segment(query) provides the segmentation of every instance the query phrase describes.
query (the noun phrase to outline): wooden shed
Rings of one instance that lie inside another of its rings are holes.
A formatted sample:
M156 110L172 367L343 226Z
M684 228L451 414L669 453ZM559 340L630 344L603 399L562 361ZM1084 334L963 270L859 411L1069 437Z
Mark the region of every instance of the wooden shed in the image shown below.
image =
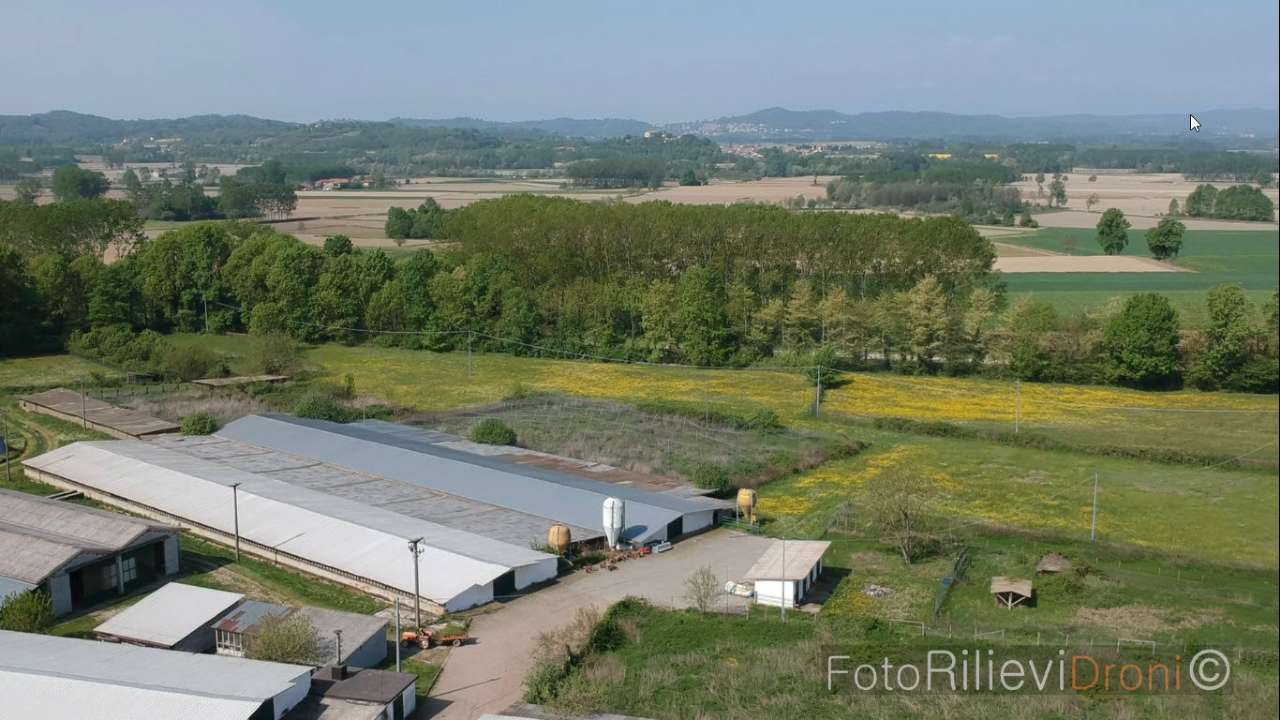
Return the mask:
M994 598L997 605L1010 609L1020 605L1029 604L1033 597L1033 586L1030 580L997 576L991 578L990 591Z

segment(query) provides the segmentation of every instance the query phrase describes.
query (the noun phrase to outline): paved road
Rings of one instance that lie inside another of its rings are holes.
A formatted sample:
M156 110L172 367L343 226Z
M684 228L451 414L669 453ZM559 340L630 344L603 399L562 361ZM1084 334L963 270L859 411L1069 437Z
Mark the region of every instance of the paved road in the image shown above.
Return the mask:
M628 595L645 597L658 604L684 606L684 581L696 569L710 565L721 583L728 579L739 580L764 551L771 540L719 528L680 542L668 553L622 563L615 572L577 573L550 586L513 600L495 612L477 617L470 628L476 642L453 650L427 702L428 717L449 720L471 720L487 712L499 712L521 699L522 683L540 632L568 622L579 608L595 606L601 610Z

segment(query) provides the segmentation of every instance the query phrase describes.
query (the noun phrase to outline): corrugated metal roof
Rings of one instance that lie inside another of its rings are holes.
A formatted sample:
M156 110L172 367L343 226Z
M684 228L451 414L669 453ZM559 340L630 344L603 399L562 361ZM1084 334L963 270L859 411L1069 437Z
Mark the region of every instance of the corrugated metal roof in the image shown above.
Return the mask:
M377 421L343 424L276 415L244 417L219 430L220 436L414 484L560 522L590 528L600 527L603 500L611 496L625 500L627 525L623 538L640 542L664 530L666 525L687 513L704 511L714 506L687 499L603 483L538 467L516 464L446 448L431 442L426 434L416 428Z
M252 600L248 600L240 604L216 622L214 628L221 631L238 634L242 634L248 631L263 618L269 615L285 615L291 611L288 607L272 603Z
M82 554L104 554L116 552L129 546L151 529L172 530L168 526L67 502L52 500L14 491L0 490L0 574L27 582L38 584L50 575Z
M355 671L351 676L335 683L323 693L325 697L384 704L389 704L405 690L416 683L417 677L411 674L377 669L361 669Z
M306 618L312 625L325 649L322 656L329 661L344 662L351 652L357 649L373 635L384 635L388 620L380 617L313 607L292 608L276 604L250 600L242 603L214 624L216 630L239 634L247 633L268 615L287 615L296 613ZM342 630L344 655L340 660L334 658L337 643L335 633Z
M110 684L75 678L36 675L0 669L0 691L5 717L50 720L84 720L90 716L95 720L138 720L142 718L198 718L202 720L247 720L262 705L261 701L195 695L152 688Z
M127 686L142 689L262 702L290 688L301 678L309 678L310 667L205 654L189 653L146 647L0 630L0 670L16 674L62 679L68 687L77 682ZM96 707L96 702L75 708L83 718L86 708Z
M550 559L550 555L377 508L200 459L144 441L77 442L25 461L24 465L229 533L235 529L231 485L238 483L239 530L242 538L411 593L414 574L406 539L424 537L419 564L422 596L442 604L494 579L512 569Z
M419 485L381 477L219 436L169 437L153 439L155 444L196 457L227 465L242 471L268 475L274 479L326 493L498 540L525 548L545 542L551 521L545 518L438 491ZM585 540L602 536L603 532L570 525L574 540Z
M243 594L169 582L137 603L127 608L95 628L95 632L131 640L171 647L210 622L242 599Z
M343 655L337 662L341 663L346 661L352 651L357 649L373 635L385 635L387 622L386 618L307 606L295 611L310 620L327 649L324 657L332 658L337 649L336 631L341 630Z
M832 543L826 541L789 540L773 542L745 575L744 580L800 580L806 577L820 560Z

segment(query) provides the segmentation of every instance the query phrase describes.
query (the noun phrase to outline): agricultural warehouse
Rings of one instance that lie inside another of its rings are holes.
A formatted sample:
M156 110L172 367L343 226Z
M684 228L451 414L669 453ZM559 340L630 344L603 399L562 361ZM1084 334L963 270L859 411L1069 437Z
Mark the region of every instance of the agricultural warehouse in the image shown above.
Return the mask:
M626 503L625 539L634 543L671 537L710 526L722 502L643 491L448 448L416 429L373 421L345 425L280 416L252 416L234 422L212 437L76 443L23 462L34 477L136 510L175 520L223 543L233 543L237 508L241 549L385 596L411 595L414 585L413 563L405 542L421 536L420 596L443 610L461 610L555 577L558 558L529 548L544 542L552 524L566 524L576 541L601 538L601 507L607 497L618 497Z
M411 597L418 575L420 596L441 610L457 610L491 601L496 583L518 588L555 577L557 557L495 540L290 483L271 474L249 472L193 456L153 442L137 441L78 442L23 462L31 476L142 513L173 520L199 534L229 545L236 543L237 531L242 550L386 597ZM406 543L420 537L421 554L415 560Z
M20 397L19 405L23 410L40 413L78 424L121 439L136 439L161 434L178 432L179 426L171 422L134 410L118 407L64 388L57 388L52 390Z
M204 652L214 648L213 623L243 599L242 594L171 582L151 593L144 599L120 612L95 629L95 633L100 639L191 652Z
M179 554L176 529L166 525L61 501L51 500L13 491L0 490L0 589L9 588L6 592L39 587L50 596L56 616L85 608L177 572L179 568Z
M451 446L455 437L382 421L342 424L277 415L247 417L227 425L219 435L323 462L329 462L369 474L562 523L573 529L600 527L602 502L612 496L626 502L626 524L621 538L636 545L652 540L669 540L713 526L716 511L731 509L733 504L702 497L683 497L606 483L542 467L511 462L501 458L462 451Z
M247 601L240 604L213 623L211 637L216 637L216 653L242 657L248 653L256 629L261 621L269 616L280 617L296 614L306 618L314 628L324 648L323 659L330 663L363 667L374 667L381 664L387 655L386 620L380 617L311 607L292 608L281 605L256 601ZM341 655L339 656L338 639L341 635Z
M5 698L4 717L52 720L134 720L138 718L199 718L203 720L279 720L306 698L310 688L310 667L34 634L0 631L0 697Z
M825 541L774 541L747 573L745 579L754 582L757 603L777 606L795 607L802 600L822 572L822 558L832 543Z

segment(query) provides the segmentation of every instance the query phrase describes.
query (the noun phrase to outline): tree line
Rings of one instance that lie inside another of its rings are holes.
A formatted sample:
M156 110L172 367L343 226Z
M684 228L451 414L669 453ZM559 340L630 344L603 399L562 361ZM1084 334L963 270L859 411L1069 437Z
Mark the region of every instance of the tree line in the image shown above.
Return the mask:
M1196 187L1187 198L1182 209L1185 214L1192 217L1203 217L1234 220L1246 220L1270 222L1274 219L1275 207L1273 202L1261 189L1245 185L1236 185L1221 190L1211 185L1203 184Z
M267 337L290 336L302 341L372 342L438 351L466 349L557 357L568 355L713 366L766 364L837 369L876 368L909 373L980 374L1037 381L1120 384L1143 388L1195 387L1275 392L1277 297L1259 314L1234 285L1210 292L1206 326L1185 328L1167 299L1154 293L1132 296L1122 307L1069 316L1036 299L1009 303L991 270L992 246L964 223L953 218L909 219L878 215L798 214L761 206L592 205L558 198L519 196L479 203L449 213L445 222L453 249L440 253L423 249L397 261L380 250L359 250L340 235L315 248L263 225L231 222L198 223L139 242L122 259L106 265L89 253L5 250L0 262L0 326L8 352L38 351L40 338L66 340L79 351L129 365L182 369L162 340L170 331L245 331Z

